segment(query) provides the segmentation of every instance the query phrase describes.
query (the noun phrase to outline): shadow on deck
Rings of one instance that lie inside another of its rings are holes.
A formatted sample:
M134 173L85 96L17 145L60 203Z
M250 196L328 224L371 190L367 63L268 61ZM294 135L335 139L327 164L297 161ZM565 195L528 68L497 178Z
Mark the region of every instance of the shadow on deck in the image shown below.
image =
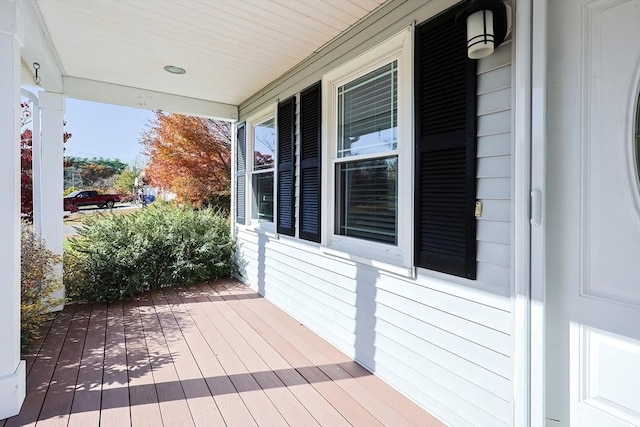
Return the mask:
M341 426L400 426L404 425L437 426L442 425L420 408L263 298L237 281L227 280L152 292L132 301L107 305L70 305L56 315L42 340L35 345L37 352L27 357L27 396L20 415L0 422L0 427L31 425L98 426L189 426L193 425L268 426L304 425Z

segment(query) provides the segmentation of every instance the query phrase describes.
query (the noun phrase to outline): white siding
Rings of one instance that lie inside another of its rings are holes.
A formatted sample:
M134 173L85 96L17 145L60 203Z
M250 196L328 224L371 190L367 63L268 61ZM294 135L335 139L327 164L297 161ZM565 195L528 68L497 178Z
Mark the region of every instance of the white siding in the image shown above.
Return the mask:
M478 147L477 196L483 203L483 212L478 221L477 281L472 281L419 269L415 279L394 275L366 265L325 255L319 245L283 236L278 239L241 228L238 233L242 264L242 280L350 356L387 381L449 425L505 426L513 424L513 319L511 297L510 269L511 249L511 87L510 44L506 43L492 56L478 63ZM341 36L336 42L295 69L241 106L241 115L254 111L276 98L284 99L319 79L323 73L342 62L326 62L326 57L342 49L341 44L353 39ZM385 17L371 16L371 35L400 28L409 20L421 21L438 12L433 6L453 3L436 1L422 6L417 2L394 2L386 8L390 13ZM351 29L355 38L362 37L366 22ZM370 40L359 51L376 43Z

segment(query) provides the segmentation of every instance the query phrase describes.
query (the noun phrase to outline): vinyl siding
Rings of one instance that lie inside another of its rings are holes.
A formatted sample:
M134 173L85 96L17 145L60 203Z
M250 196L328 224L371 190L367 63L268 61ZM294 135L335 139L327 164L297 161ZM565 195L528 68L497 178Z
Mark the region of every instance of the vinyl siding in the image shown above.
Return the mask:
M511 167L511 45L507 42L490 57L480 61L478 69L478 139L477 198L483 202L482 216L478 220L477 280L473 281L420 269L414 279L382 271L365 264L324 254L321 245L294 238L269 236L241 227L237 233L241 266L241 279L298 320L401 391L449 425L507 426L513 424L513 327L511 269ZM284 99L319 80L324 73L388 37L414 20L419 23L456 2L436 1L427 3L392 1L242 105L241 116L245 117L278 98ZM296 178L296 209L299 190Z

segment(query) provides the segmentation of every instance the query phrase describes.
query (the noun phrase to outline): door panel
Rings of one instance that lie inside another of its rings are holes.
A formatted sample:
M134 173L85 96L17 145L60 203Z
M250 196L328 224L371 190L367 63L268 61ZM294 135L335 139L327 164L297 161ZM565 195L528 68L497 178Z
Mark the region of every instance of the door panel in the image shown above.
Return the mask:
M548 188L547 281L546 414L549 425L584 426L640 426L640 187L633 160L633 134L640 81L640 0L549 1L548 150Z
M583 426L592 425L624 425L625 422L631 425L636 425L639 418L638 407L640 396L640 348L636 341L627 337L613 334L583 325L572 329L572 334L578 340L571 345L572 351L571 359L579 362L578 366L572 365L572 394L577 397L572 403L572 414L571 424ZM579 354L572 354L575 350Z

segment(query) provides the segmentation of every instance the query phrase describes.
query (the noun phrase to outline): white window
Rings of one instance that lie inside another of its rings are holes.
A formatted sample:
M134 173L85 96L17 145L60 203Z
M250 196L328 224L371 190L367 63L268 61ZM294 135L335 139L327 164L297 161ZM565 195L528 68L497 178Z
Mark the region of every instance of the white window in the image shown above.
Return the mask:
M327 171L323 181L327 209L325 215L325 241L329 248L346 255L372 259L399 266L410 267L412 243L412 175L411 154L413 145L411 108L412 90L411 31L407 30L325 76L323 80L323 102L326 120L323 134L326 138Z
M335 234L394 245L398 243L398 184L397 180L398 164L397 117L397 60L337 88L337 142L334 162L336 199L335 208Z
M250 133L248 139L250 143L249 148L251 163L250 169L251 173L250 182L250 202L251 222L256 226L269 230L273 229L274 215L274 203L275 197L274 188L274 178L276 147L275 122L273 111L270 111L246 122Z

